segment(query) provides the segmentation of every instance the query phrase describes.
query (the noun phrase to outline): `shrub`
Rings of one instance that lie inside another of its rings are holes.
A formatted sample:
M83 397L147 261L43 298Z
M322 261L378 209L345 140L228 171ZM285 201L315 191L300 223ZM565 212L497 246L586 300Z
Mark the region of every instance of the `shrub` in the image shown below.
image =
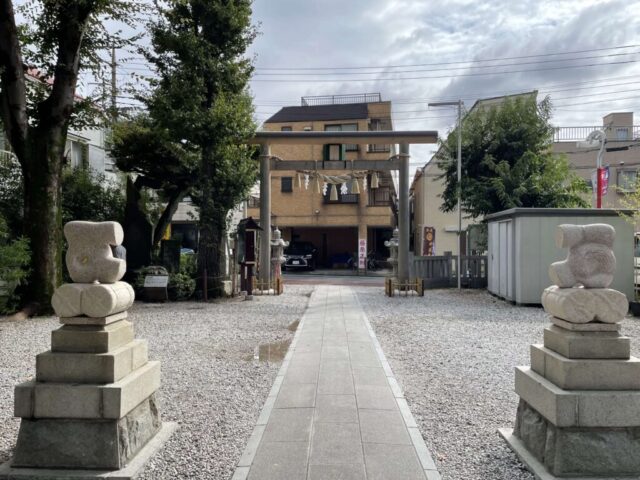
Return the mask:
M196 284L195 280L188 275L183 273L169 274L168 296L171 301L176 301L187 300L191 298L195 292Z
M180 273L186 274L192 278L196 276L197 271L196 254L181 254L180 259Z
M10 313L14 311L18 304L19 299L15 292L17 287L25 282L29 272L28 268L30 261L30 251L27 240L22 237L11 241L6 221L0 216L0 313Z

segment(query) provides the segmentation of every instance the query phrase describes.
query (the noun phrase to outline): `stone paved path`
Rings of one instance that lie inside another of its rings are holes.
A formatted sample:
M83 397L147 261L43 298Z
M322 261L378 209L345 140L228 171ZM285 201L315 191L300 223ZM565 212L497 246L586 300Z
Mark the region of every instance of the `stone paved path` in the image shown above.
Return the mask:
M439 480L439 475L406 402L353 290L345 286L318 286L312 296L309 305L232 480Z

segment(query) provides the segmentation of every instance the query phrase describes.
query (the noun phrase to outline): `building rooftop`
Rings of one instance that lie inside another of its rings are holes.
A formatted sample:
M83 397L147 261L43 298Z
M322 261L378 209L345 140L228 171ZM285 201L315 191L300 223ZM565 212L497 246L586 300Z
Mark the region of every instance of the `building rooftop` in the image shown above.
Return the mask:
M368 118L368 109L366 103L356 103L354 104L345 104L325 105L284 107L264 122L267 123L280 123L310 121L335 120L364 119Z

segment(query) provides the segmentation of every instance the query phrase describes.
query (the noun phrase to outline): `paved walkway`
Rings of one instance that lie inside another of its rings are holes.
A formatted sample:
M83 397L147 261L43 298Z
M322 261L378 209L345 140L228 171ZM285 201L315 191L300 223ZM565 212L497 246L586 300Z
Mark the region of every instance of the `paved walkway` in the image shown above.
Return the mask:
M318 286L314 293L233 478L239 480L435 480L440 478L406 402L353 290L344 286Z

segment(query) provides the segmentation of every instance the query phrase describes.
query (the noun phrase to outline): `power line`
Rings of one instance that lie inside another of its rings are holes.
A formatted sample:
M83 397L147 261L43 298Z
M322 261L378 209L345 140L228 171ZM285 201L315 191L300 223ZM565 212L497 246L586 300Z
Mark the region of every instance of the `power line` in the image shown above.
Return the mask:
M589 53L599 51L615 50L640 47L637 43L633 45L627 45L583 50L551 53L532 55L505 57L489 59L481 59L462 61L415 64L395 65L380 66L332 67L258 67L255 69L270 70L282 70L286 71L295 70L346 70L369 69L400 68L447 65L466 63L473 63L504 60L510 60L541 57L557 56L570 54Z
M637 63L640 60L625 60L627 61L605 62L592 64L564 66L558 67L546 67L542 68L492 72L481 72L462 74L410 77L386 78L364 79L316 79L312 80L300 79L282 79L274 80L253 78L251 82L268 83L324 83L373 82L398 81L432 79L453 79L463 77L488 76L493 76L517 73L527 73L545 71L562 70L618 65Z
M553 63L615 57L634 55L640 53L638 50L633 52L591 56L572 58L568 58L548 60L544 60L525 62L507 63L495 65L477 65L431 69L405 70L390 71L386 70L369 72L336 72L302 73L255 73L254 76L312 76L361 75L369 75L411 73L432 72L458 70L481 69L540 64Z

